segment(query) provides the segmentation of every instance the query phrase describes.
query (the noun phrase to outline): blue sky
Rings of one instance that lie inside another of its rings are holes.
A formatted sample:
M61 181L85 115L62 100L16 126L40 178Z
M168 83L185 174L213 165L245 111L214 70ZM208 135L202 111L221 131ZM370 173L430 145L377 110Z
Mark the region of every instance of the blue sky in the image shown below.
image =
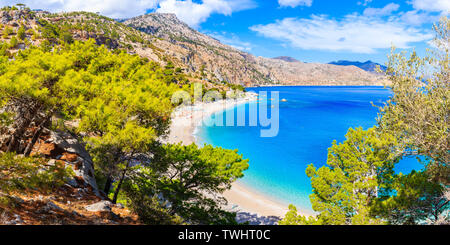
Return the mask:
M444 13L441 9L415 9L413 5L406 2L377 0L369 2L348 0L334 1L312 0L310 5L300 5L296 7L283 6L277 1L266 1L258 1L258 7L242 11L236 12L229 16L217 14L212 15L208 20L198 25L198 29L213 36L226 43L259 56L272 57L283 55L293 57L304 62L320 62L324 63L336 60L355 60L362 61L371 60L381 63L386 62L386 56L390 51L391 44L410 50L415 49L423 55L428 42L432 36L431 28L433 23ZM448 7L443 2L443 7Z
M338 1L322 0L127 0L46 0L0 0L1 5L10 5L20 2L25 3L32 8L44 9L55 12L81 10L95 12L114 18L122 18L131 17L151 12L165 12L174 13L193 28L210 35L229 45L258 56L272 57L279 56L290 56L305 62L320 62L325 63L337 60L354 60L361 61L372 60L383 64L392 44L401 49L409 50L416 49L420 54L424 54L432 35L431 26L443 15L448 15L450 10L450 0L411 0L403 1L381 0L342 0Z

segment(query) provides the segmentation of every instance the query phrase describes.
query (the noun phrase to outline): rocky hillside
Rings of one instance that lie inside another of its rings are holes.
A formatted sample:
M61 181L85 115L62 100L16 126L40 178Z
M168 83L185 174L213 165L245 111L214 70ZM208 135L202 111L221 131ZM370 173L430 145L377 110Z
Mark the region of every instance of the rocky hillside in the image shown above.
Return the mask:
M137 17L125 21L124 24L151 35L158 37L152 44L171 59L174 63L185 68L187 72L198 74L201 78L219 82L225 81L229 83L251 85L255 85L274 82L267 77L260 73L257 68L255 57L223 44L217 40L201 33L191 28L187 25L179 20L174 14L149 14ZM139 55L146 56L147 50L138 50Z
M113 205L110 201L104 200L83 189L73 187L65 185L51 192L45 193L38 191L32 191L17 193L10 197L9 205L5 206L0 204L0 225L137 225L142 224L137 215L133 214L131 211L120 204Z
M37 224L44 225L67 224L140 224L138 217L122 204L112 204L106 195L98 189L94 173L93 161L81 143L70 133L58 131L52 131L45 129L40 135L30 154L35 160L40 159L37 174L59 168L70 169L71 173L63 183L55 185L56 179L50 180L53 184L49 191L41 188L20 188L12 190L0 188L0 225L28 225ZM10 180L14 184L14 178L27 179L27 175L18 177L22 172L16 167L10 169L3 161L0 165L0 177L3 182ZM5 149L8 132L0 132L0 153ZM37 128L29 128L25 134L31 137ZM16 159L18 163L24 156L18 155ZM29 139L20 143L27 145ZM28 165L27 172L32 171ZM10 189L12 185L7 184Z
M183 49L173 45L168 41L162 38L135 29L115 20L89 12L50 13L45 11L32 11L27 9L17 10L13 10L5 6L0 12L0 54L5 54L11 57L20 50L25 49L31 45L38 46L50 47L64 43L70 43L75 40L86 41L89 39L94 39L98 45L104 45L113 50L123 50L130 54L137 54L152 61L156 61L162 66L167 66L176 69L177 74L183 76L183 81L178 81L184 84L187 82L199 82L204 84L207 89L213 88L221 90L228 90L236 87L232 84L224 83L219 79L213 79L209 74L210 80L207 73L200 68L194 70L188 71L187 67L179 58L183 52Z
M162 14L153 13L126 20L124 24L159 38L155 45L187 68L191 72L201 71L207 79L213 79L224 80L231 83L238 83L248 86L275 84L298 85L379 85L384 81L381 77L367 72L357 67L348 67L325 64L295 62L282 57L272 59L254 56L223 44L213 38L194 30L181 21L173 14Z
M106 17L87 12L77 12L54 14L45 11L13 10L4 9L0 11L0 21L2 33L0 41L9 42L14 38L18 39L18 45L11 45L10 49L13 53L17 49L22 49L29 45L39 45L46 41L57 43L60 41L69 42L73 40L80 40L95 39L98 44L104 44L112 49L121 48L127 49L132 52L133 47L139 44L144 45L146 39L150 39L147 35ZM17 35L22 27L25 32L21 39Z
M95 39L98 44L103 44L112 49L125 49L129 53L137 54L165 65L170 63L181 68L185 74L195 81L212 84L211 86L221 86L229 84L238 84L248 86L254 86L276 84L297 85L379 85L382 81L381 77L356 67L337 66L329 64L320 64L297 62L283 58L276 58L272 59L255 56L226 45L215 39L193 29L181 21L173 14L160 14L154 13L141 16L119 22L115 20L89 12L51 13L43 11L17 10L0 10L1 35L0 42L10 43L9 52L14 53L31 45L40 45L45 41L58 42L63 41ZM25 31L23 40L16 37L22 26Z

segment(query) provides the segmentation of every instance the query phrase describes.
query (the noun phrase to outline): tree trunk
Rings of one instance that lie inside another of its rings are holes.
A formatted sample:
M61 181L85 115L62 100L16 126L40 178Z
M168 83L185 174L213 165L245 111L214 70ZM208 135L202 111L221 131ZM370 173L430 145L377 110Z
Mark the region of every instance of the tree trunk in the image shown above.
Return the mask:
M7 152L12 152L15 147L14 145L16 144L15 134L13 134L10 139L9 144L8 142L8 147L6 151Z
M38 128L34 134L30 142L27 146L24 152L25 157L28 157L30 154L34 146L41 134L43 130L46 123L51 119L51 114L53 113L50 113L50 115L42 121Z
M108 195L111 188L111 186L113 182L113 178L112 176L115 171L116 165L119 159L118 154L115 154L114 160L112 162L115 164L111 167L114 169L109 169L107 176L106 182L104 187L104 191L106 195Z
M127 163L122 175L118 184L115 190L112 202L114 204L116 204L119 192L120 192L121 186L125 178L126 174L129 164L130 163Z
M27 157L29 156L35 144L40 136L43 129L42 127L41 127L37 129L32 138L30 142L27 146L25 150L24 151L24 156Z
M111 175L108 175L106 181L104 188L104 191L107 196L111 188L112 183L112 179Z
M25 132L25 131L29 126L32 122L35 117L39 109L37 105L33 107L28 111L28 115L24 115L23 118L24 118L22 122L17 125L17 128L11 137L6 152L17 152L19 148L18 145L20 142L20 140Z

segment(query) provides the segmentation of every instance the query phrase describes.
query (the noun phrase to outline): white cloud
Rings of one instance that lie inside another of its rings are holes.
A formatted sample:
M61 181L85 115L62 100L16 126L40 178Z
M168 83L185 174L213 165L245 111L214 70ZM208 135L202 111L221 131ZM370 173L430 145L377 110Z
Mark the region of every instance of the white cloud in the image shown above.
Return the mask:
M293 47L309 50L346 51L357 53L374 53L378 49L382 49L389 48L394 45L400 48L410 48L412 43L424 41L431 39L432 35L423 32L418 29L409 26L396 17L392 17L387 20L380 18L369 17L360 15L353 14L345 16L342 20L333 19L324 15L318 16L314 15L309 18L286 18L267 25L258 25L250 27L250 29L266 37L276 39L288 44Z
M419 10L429 11L440 12L447 12L447 14L450 10L450 1L448 0L412 0L410 3L412 4L414 9Z
M400 5L394 3L390 3L388 4L382 8L366 8L363 13L366 16L385 16L389 15L393 12L397 11L399 9Z
M145 14L147 9L153 9L157 7L158 0L82 0L44 0L46 1L38 0L0 0L1 5L14 5L20 2L25 4L32 9L41 9L53 12L72 11L79 11L100 12L100 14L113 18L122 18L131 17L143 14Z
M53 12L72 11L81 11L98 12L103 15L113 18L128 18L144 14L151 10L156 10L156 12L175 13L181 20L194 27L207 20L210 15L217 13L217 14L230 15L234 12L255 7L257 5L251 0L204 0L200 3L193 2L192 0L44 0L0 0L0 6L13 5L19 2L23 3L33 9L41 9Z
M300 6L308 6L308 7L312 5L312 0L278 0L279 5L283 7L290 7L294 8Z
M220 14L228 16L234 12L252 8L255 7L255 3L251 0L203 0L202 3L197 3L190 0L164 0L160 2L159 7L155 12L166 13L172 13L176 14L179 19L185 22L189 25L193 27L197 27L201 23L205 21L213 14Z
M414 10L403 13L401 13L400 18L407 24L419 26L425 23L429 23L438 21L439 19L439 15L430 15L429 13L422 11Z

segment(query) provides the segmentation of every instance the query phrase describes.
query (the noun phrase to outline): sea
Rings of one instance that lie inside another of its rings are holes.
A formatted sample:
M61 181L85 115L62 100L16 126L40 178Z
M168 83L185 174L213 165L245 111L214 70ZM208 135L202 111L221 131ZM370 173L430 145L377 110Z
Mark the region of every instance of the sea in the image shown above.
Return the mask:
M245 90L255 93L266 92L268 97L260 97L263 101L254 101L231 108L226 111L218 112L225 119L225 114L244 110L247 114L245 125L239 125L219 126L206 123L198 127L195 134L198 143L211 145L228 149L238 149L245 159L249 159L249 169L244 172L244 177L237 181L248 188L277 201L288 204L293 204L305 212L313 212L309 198L312 191L310 180L305 173L306 167L312 163L318 168L326 164L328 148L332 145L333 140L340 142L344 141L348 129L360 127L367 129L375 125L379 110L378 106L382 106L393 93L388 89L383 87L345 86L286 86L268 87L249 88ZM249 120L249 114L251 103L267 103L269 112L273 102L271 92L279 92L279 127L278 134L274 137L261 137L261 130L269 128L268 126L250 125ZM414 158L406 158L396 165L395 171L407 174L414 169L418 170L424 167ZM212 120L219 115L212 114L208 120Z

